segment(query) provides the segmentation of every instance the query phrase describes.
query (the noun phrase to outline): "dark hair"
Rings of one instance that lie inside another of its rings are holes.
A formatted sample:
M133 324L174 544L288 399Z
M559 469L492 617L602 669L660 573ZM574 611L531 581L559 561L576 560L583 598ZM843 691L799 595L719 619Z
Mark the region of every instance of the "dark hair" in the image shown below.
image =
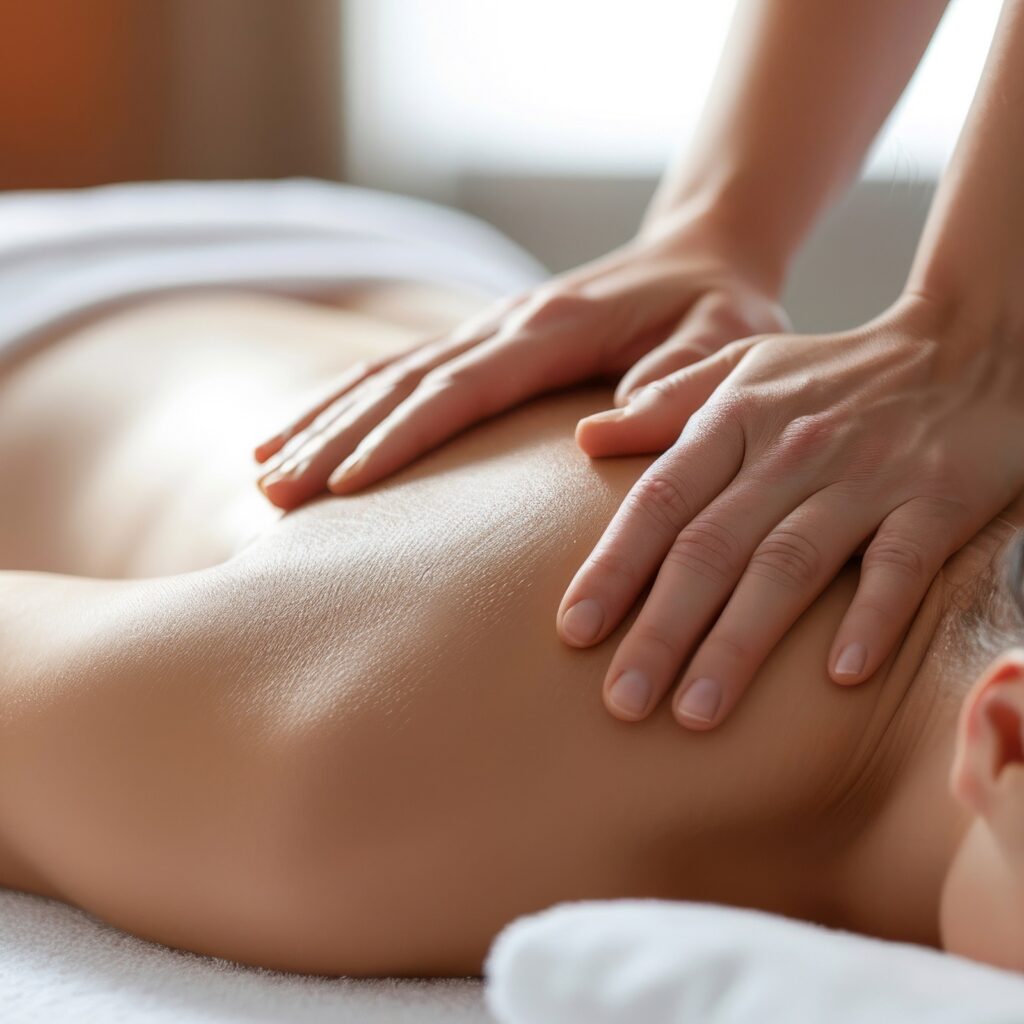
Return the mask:
M1024 627L1024 530L1018 530L1010 543L1006 558L1005 574L1005 583L1010 599L1014 605L1019 623Z
M1024 646L1024 529L1015 528L1007 541L1000 546L988 567L969 583L956 587L949 607L932 645L942 672L953 685L951 696L960 697L964 690L991 661L1010 647Z

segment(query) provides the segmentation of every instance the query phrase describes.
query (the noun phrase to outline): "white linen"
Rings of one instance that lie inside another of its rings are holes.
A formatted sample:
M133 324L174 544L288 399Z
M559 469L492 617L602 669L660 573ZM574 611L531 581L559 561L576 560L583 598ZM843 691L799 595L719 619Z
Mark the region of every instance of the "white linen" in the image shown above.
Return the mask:
M649 900L570 902L513 922L495 939L486 964L488 1005L502 1024L1020 1024L1024 1019L1024 977L921 947L878 940L758 912L702 904Z
M294 179L270 181L125 184L75 191L0 194L0 360L68 318L134 296L180 288L241 286L300 296L355 281L403 280L453 285L493 296L515 293L538 283L547 275L542 265L497 230L469 215L412 198L324 182Z
M468 979L414 980L390 979L325 979L249 969L224 961L177 952L133 938L63 904L21 894L0 891L0 1020L5 1024L306 1024L486 1024L493 1020L484 1007L480 981Z

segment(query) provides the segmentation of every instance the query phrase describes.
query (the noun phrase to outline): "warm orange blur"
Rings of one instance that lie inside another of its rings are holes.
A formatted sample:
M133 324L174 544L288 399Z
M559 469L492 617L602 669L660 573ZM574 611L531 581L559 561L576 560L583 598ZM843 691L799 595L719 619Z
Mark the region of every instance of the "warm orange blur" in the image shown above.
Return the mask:
M337 63L340 38L338 0L306 0L302 3L261 0L0 0L0 188L77 186L120 180L172 177L256 177L295 174L339 175L340 73Z

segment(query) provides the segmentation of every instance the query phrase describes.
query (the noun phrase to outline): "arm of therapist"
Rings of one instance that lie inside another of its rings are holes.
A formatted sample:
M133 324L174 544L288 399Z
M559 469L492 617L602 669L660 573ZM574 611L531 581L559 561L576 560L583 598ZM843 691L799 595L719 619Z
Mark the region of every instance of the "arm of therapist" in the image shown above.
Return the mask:
M470 424L545 391L599 376L620 376L615 405L623 406L636 389L665 378L664 396L679 391L678 371L692 370L681 406L688 414L732 369L750 376L761 400L773 394L766 353L775 346L788 368L831 345L807 346L797 339L749 342L750 335L775 335L786 327L777 299L791 257L823 208L856 173L868 145L909 78L941 16L946 0L906 4L867 0L854 4L816 0L741 0L701 128L680 165L667 174L636 238L618 251L494 308L452 334L354 372L305 416L257 448L256 457L267 465L259 483L273 504L291 509L320 492L350 493L385 477ZM627 516L634 495L568 592L557 621L564 640L583 646L604 637L672 547L668 526L659 549L643 544L638 518ZM716 400L687 425L687 440L700 433L716 463L699 463L700 485L673 506L676 533L727 490L736 474L737 417ZM657 413L637 417L637 403L619 425L583 423L577 438L590 454L663 450L674 441L687 417L675 413L674 434L661 401ZM643 717L672 684L694 632L684 621L670 655L661 659L649 701L639 715L627 715L608 698L619 717ZM763 510L756 517L766 533L802 503L781 508L765 464L760 468L765 486L743 492ZM779 435L791 410L781 403L748 403L744 423L766 438ZM716 723L727 713L767 647L767 637L749 650L711 719ZM830 420L808 414L784 435L799 445L814 446ZM810 379L833 420L841 407L829 406L825 381L795 366L788 387ZM728 581L704 599L702 622L712 618L730 593ZM733 449L709 447L718 421L733 432ZM643 645L643 630L632 630L615 661ZM839 563L839 540L828 544L820 573ZM864 664L878 663L882 642L875 639ZM800 591L810 601L818 575ZM659 634L648 636L652 659ZM731 558L741 570L741 549Z
M613 253L499 305L449 335L349 374L303 417L256 448L256 458L266 465L259 484L273 504L291 509L327 488L345 494L384 478L469 425L538 394L595 377L621 377L615 403L622 404L633 389L698 360L739 338L787 328L777 299L790 257L823 207L856 172L867 146L915 67L941 15L946 0L895 5L889 1L741 0L702 126L681 165L667 174L636 238Z
M870 677L890 654L945 560L1024 488L1024 118L1024 0L1007 0L969 118L936 196L904 293L889 311L860 329L836 335L743 340L650 386L625 408L587 418L578 425L578 442L592 456L671 446L641 479L564 596L558 620L564 639L585 647L613 629L653 573L658 577L639 615L617 649L605 681L604 698L612 714L630 721L645 717L678 680L672 710L679 723L702 730L723 721L770 650L849 557L867 541L857 593L837 632L828 660L835 681L857 683Z

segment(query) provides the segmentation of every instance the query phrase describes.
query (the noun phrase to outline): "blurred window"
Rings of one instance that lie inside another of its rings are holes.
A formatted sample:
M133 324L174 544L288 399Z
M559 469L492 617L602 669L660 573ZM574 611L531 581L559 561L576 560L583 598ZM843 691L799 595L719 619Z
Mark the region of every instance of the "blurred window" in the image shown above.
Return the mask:
M734 4L727 0L515 0L345 0L347 143L352 176L399 188L472 170L541 173L656 174L694 130L724 39ZM972 95L998 15L999 0L955 0L924 61L873 154L867 170L870 177L934 178L949 156Z

